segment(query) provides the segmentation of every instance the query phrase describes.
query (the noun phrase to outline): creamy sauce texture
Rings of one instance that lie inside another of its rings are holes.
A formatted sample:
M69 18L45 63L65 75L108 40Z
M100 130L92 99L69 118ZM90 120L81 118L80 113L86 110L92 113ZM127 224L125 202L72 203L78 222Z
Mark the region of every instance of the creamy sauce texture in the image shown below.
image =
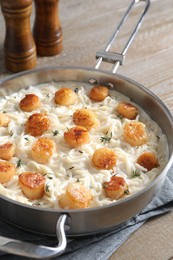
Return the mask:
M135 120L142 122L146 125L148 134L148 140L146 144L139 146L132 146L123 140L123 130L125 123L131 120L119 117L116 113L116 108L119 102L128 102L132 103L129 98L113 90L109 90L109 96L100 102L95 102L90 99L88 95L92 86L88 84L67 82L57 83L52 82L35 86L31 86L16 93L8 95L1 99L0 104L0 112L7 113L11 119L8 127L0 127L0 145L10 141L16 144L16 149L15 156L9 161L16 165L16 174L8 183L0 184L0 193L12 199L26 204L39 206L49 208L59 208L58 200L58 196L64 193L68 184L79 182L91 190L92 198L90 207L100 206L111 203L113 201L106 197L102 186L104 182L109 181L111 176L115 174L124 178L128 185L129 196L137 192L145 187L157 177L166 164L168 155L165 145L167 141L158 125L146 114L142 108L135 104L139 111L139 114ZM40 164L31 159L31 153L32 144L39 137L34 137L25 133L25 124L29 116L35 113L47 113L51 126L42 136L52 139L56 145L56 151L47 164ZM64 141L64 132L74 126L72 118L73 113L80 108L87 108L93 111L96 115L100 123L99 126L90 130L90 143L83 145L78 148L72 148ZM46 179L45 190L45 194L41 199L32 201L28 200L23 194L18 184L18 175L26 171L38 172L44 175ZM105 146L116 152L118 158L116 167L111 170L102 170L95 168L92 164L92 156L95 150ZM76 92L78 99L76 103L68 107L55 104L54 99L55 92L62 87L67 87L71 88ZM155 153L159 162L159 167L154 168L150 171L146 171L143 167L136 163L138 157L147 150ZM30 93L35 94L39 97L42 105L39 109L31 112L25 112L20 109L19 104L20 100Z

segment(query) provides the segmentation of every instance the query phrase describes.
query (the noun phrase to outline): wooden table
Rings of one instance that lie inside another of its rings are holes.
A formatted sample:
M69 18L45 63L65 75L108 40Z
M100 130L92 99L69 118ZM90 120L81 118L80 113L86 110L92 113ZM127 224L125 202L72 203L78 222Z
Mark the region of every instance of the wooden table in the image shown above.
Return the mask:
M151 6L142 26L126 56L126 61L123 67L118 69L118 73L122 74L139 82L159 96L168 107L173 114L173 0L151 0ZM91 67L95 65L95 55L96 51L104 46L117 24L122 14L131 1L129 0L100 0L89 0L85 1L79 0L62 0L60 3L60 18L63 30L64 44L64 49L62 53L53 57L39 57L37 67L41 67L49 65L72 65ZM163 216L160 216L147 222L126 241L113 255L110 259L127 260L147 260L167 260L173 257L173 247L172 243L173 231L173 211ZM0 79L10 74L4 67L3 56L3 43L5 27L2 15L0 17L0 26L1 30L0 39ZM132 16L132 19L125 25L115 46L114 51L121 51L121 47L127 38L130 26L134 21L137 14L135 10ZM31 20L33 23L34 15L34 9Z

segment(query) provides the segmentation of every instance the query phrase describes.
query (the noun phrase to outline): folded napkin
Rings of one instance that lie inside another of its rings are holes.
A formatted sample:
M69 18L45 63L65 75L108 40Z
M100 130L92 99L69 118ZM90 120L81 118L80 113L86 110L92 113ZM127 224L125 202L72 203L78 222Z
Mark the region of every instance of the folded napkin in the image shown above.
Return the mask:
M158 215L163 214L169 211L173 208L173 165L168 172L166 177L165 182L160 192L153 199L150 203L141 213L125 223L120 225L115 229L109 232L100 235L96 235L84 238L68 239L68 244L66 250L64 254L58 257L53 258L59 260L96 260L104 260L108 259L111 255L125 240L143 224L150 218L154 217ZM33 234L16 228L8 224L2 220L0 220L0 235L18 239L37 244L45 245L50 246L54 246L57 244L57 240L54 238L46 236ZM27 259L22 257L2 254L0 257L0 259L7 260L18 260Z

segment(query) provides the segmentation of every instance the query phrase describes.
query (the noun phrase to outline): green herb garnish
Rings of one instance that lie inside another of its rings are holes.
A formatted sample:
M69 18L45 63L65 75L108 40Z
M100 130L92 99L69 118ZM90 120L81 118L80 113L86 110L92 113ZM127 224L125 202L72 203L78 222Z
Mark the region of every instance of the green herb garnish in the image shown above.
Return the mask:
M52 130L53 136L57 136L59 133L59 131L57 130L53 131Z
M66 170L70 170L74 169L74 166L71 167Z
M17 162L17 166L15 167L20 168L22 164L22 162L20 158Z
M133 171L131 176L133 177L131 178L139 177L140 175L140 174L136 169L135 171Z
M125 195L129 195L129 193L130 193L128 189L127 188L124 192Z
M50 187L47 183L46 186L46 192L47 192L51 191L49 189Z
M112 137L112 133L111 131L110 136L106 134L105 136L100 137L100 141L104 143L104 144L110 142L110 141Z

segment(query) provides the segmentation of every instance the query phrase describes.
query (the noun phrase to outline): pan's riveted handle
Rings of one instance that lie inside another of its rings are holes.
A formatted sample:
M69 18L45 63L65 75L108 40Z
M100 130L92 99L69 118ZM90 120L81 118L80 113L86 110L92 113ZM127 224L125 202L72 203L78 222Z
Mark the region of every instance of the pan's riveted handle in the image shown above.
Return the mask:
M113 64L112 71L112 73L115 73L120 65L122 65L126 53L140 27L143 19L145 15L149 8L150 4L150 0L133 0L123 17L121 19L116 29L109 40L104 50L101 50L97 51L96 55L97 61L95 68L95 69L99 69L100 66L103 61L108 62ZM115 40L116 39L121 27L129 15L133 7L140 2L145 2L145 7L138 21L125 46L121 53L117 53L111 52L109 50Z
M67 245L67 241L65 233L65 224L67 217L66 213L62 215L61 214L57 222L56 229L57 237L59 242L57 246L55 247L50 247L39 245L35 245L31 243L25 242L0 236L0 251L11 254L37 259L49 259L53 257L61 255L64 252Z

